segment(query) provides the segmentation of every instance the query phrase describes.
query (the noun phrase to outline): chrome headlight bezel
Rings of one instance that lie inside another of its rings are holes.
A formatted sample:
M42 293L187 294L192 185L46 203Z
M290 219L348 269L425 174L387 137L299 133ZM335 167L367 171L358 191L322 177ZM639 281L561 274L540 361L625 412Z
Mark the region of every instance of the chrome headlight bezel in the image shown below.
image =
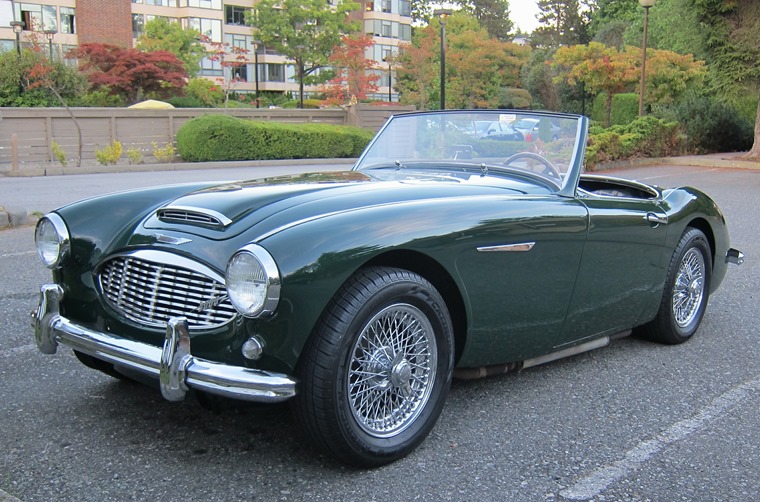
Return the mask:
M55 269L60 268L63 262L70 253L70 235L63 219L57 213L49 213L38 221L35 231L35 244L37 256L46 267L50 269Z
M241 315L251 318L257 318L270 315L274 312L279 302L281 284L279 271L273 257L262 247L255 244L249 244L236 252L229 260L226 268L225 279L228 297L233 306Z

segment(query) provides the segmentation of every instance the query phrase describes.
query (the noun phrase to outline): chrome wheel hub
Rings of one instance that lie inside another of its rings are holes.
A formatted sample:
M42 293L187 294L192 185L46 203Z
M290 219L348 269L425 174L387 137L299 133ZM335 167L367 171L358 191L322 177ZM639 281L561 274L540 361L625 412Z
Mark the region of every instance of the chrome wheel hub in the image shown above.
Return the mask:
M682 328L687 327L697 316L704 298L705 280L705 263L703 255L697 250L692 248L684 255L679 266L673 291L672 302L672 309L674 318L677 325Z
M410 426L422 411L430 396L436 373L437 355L435 337L432 326L426 316L416 307L406 304L394 304L377 313L364 327L353 348L347 378L348 401L354 418L361 429L375 437L390 437L398 434Z

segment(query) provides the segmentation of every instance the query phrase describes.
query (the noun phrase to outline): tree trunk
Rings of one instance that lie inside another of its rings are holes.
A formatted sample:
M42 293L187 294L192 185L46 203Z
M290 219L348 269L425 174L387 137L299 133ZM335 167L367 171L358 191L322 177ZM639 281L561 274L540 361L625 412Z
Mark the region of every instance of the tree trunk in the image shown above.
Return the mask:
M605 127L608 128L611 126L611 112L613 100L613 96L611 92L608 92L606 98L605 107L606 105L606 110Z
M756 116L755 127L754 132L755 132L753 145L750 151L742 157L750 159L760 161L760 102L759 100Z

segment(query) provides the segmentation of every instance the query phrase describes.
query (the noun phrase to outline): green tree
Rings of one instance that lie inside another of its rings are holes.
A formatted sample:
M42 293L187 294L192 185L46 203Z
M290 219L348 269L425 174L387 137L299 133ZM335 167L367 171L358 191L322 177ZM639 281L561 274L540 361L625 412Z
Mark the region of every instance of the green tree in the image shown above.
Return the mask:
M560 73L554 80L558 82L564 80L571 85L580 82L584 83L587 91L596 94L602 92L606 93L606 126L610 126L613 97L617 94L631 90L640 79L641 50L629 45L623 52L594 41L590 44L562 47L554 53L553 66ZM704 63L693 59L691 55L679 55L671 51L648 49L647 54L649 66L645 96L648 103L670 103L692 85L701 83L705 73Z
M538 19L541 24L533 33L532 38L538 45L549 47L557 47L563 45L569 45L586 43L589 39L588 34L588 20L581 14L579 0L538 0L537 4L540 11Z
M86 93L87 85L86 78L75 69L60 62L52 62L48 61L44 50L36 50L24 49L20 59L15 51L8 51L0 53L0 107L51 107L62 106L59 97L67 102L74 102ZM44 65L45 70L44 79L45 85L41 85L42 75L39 69Z
M247 13L247 22L256 29L256 36L268 47L294 61L297 72L296 77L299 84L300 107L303 107L304 78L327 64L327 59L335 46L340 43L342 35L347 34L356 29L348 18L350 12L358 8L358 4L346 0L342 0L334 7L323 0L260 0L255 11Z
M161 50L170 52L183 62L188 75L196 75L200 69L200 63L205 53L204 48L198 39L200 33L193 29L186 29L176 22L171 22L163 17L156 17L146 23L144 32L138 39L136 48L145 52L152 52Z
M589 26L589 35L595 38L605 26L612 23L629 25L637 19L640 15L640 7L637 1L633 0L626 1L616 0L595 0L589 3L591 14ZM618 43L617 45L622 45L622 43Z
M559 74L554 80L558 82L565 81L570 85L574 85L579 82L584 84L587 91L593 94L604 92L607 98L605 106L606 112L605 126L609 127L611 120L612 101L615 95L629 90L637 80L639 75L636 57L630 53L618 51L615 47L609 47L597 42L592 42L587 45L578 45L559 48L554 55L552 64Z
M509 17L509 4L508 0L455 0L454 3L462 7L463 10L477 19L481 27L485 29L491 37L495 38L501 41L507 41L511 40L510 33L514 27Z
M701 23L710 70L709 80L710 84L710 93L721 96L730 101L740 100L743 95L758 96L760 87L760 16L760 4L756 2L742 2L734 0L691 0ZM754 144L746 156L760 160L760 100L758 100L755 121Z
M454 108L498 107L500 100L502 87L516 87L520 86L519 71L528 58L531 49L491 38L474 17L459 10L447 19L446 79L447 105ZM415 105L420 109L437 108L440 102L440 19L433 18L429 25L414 32L411 44L404 44L396 61L398 65L396 88L401 94L402 103Z

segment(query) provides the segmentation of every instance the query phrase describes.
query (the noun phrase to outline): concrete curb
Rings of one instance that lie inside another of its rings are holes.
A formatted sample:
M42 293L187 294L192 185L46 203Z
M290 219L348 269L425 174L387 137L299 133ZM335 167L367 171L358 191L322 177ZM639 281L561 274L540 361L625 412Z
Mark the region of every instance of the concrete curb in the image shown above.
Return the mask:
M17 227L29 224L31 220L26 210L14 208L8 208L0 207L0 229L11 227ZM0 501L2 501L1 497Z
M689 156L646 158L639 158L599 163L594 167L593 171L598 171L623 168L644 167L660 165L727 168L756 169L760 169L760 162L742 160L740 157L743 153L727 153L725 154L695 155Z

